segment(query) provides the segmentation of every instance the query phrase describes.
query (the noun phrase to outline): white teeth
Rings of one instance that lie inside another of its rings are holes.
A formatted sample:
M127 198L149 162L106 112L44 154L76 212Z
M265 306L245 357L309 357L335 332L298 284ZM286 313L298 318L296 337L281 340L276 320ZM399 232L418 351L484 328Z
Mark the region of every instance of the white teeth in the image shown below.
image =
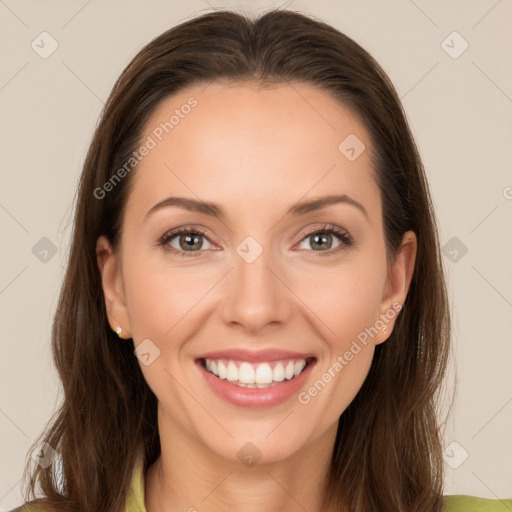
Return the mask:
M294 377L295 367L295 365L291 360L287 365L285 369L285 375L286 379L290 380L291 379Z
M283 381L285 378L285 373L283 364L279 362L274 368L273 371L273 380L279 382Z
M248 362L243 362L238 369L238 379L237 379L240 383L249 384L255 384L255 372L252 366ZM234 363L229 363L232 364Z
M258 366L256 371L255 380L256 384L268 384L272 383L273 379L273 373L271 368L269 364L263 363ZM248 363L242 363L241 368L244 364Z
M248 362L242 362L238 365L233 361L205 359L205 366L207 371L215 375L221 379L225 379L241 387L254 388L265 388L276 384L286 379L289 380L301 374L306 366L306 360L288 360L285 367L283 362L277 362L272 370L271 364L266 362L254 365Z
M237 381L239 377L238 374L238 369L236 365L232 362L230 361L228 365L226 379L230 381Z
M221 379L226 379L227 374L227 370L224 364L220 361L219 360L217 364L218 372L218 377Z
M300 374L306 365L306 363L304 360L300 360L295 363L294 373L296 375Z

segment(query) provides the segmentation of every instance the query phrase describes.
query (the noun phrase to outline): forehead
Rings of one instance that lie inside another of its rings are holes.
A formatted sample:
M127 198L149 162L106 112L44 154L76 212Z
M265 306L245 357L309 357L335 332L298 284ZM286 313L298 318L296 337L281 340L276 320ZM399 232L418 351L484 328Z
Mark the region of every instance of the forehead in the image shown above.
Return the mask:
M367 197L378 201L378 193L370 158L371 145L366 130L351 111L324 91L307 84L291 83L262 87L252 83L221 83L194 85L164 99L155 110L146 125L141 142L147 141L151 148L136 167L132 194L148 204L169 195L182 195L218 202L220 198L237 202L247 208L260 209L265 201L285 207L307 195L314 196L336 192Z

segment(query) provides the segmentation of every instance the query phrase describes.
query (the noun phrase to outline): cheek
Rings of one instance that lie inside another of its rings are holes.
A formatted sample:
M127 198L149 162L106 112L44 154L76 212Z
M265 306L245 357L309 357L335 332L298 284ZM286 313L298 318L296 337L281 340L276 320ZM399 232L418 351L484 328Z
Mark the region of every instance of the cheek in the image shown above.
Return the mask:
M193 267L176 269L172 269L169 265L162 265L161 262L152 265L151 258L134 259L126 265L126 297L134 341L150 338L161 341L173 338L176 331L182 326L181 322L189 314L193 315L202 298L213 285L216 277L209 273Z
M306 281L301 281L303 286L301 294L308 297L307 305L314 312L318 329L322 334L326 357L319 361L315 382L299 397L299 402L315 409L325 424L334 423L354 398L365 380L372 362L374 351L373 339L377 333L376 324L379 318L380 305L386 273L386 260L375 251L374 255L359 254L353 258L349 258L340 266L327 272L316 273L315 280L310 274L309 287L304 286Z
M366 260L359 254L337 267L321 272L316 272L306 279L302 276L296 285L302 289L299 293L301 297L307 297L306 304L324 325L321 331L329 342L332 351L340 352L345 350L345 346L353 339L366 329L374 325L378 318L386 274L386 266L384 258L371 257Z
M348 272L338 276L338 282L333 279L323 281L324 288L317 288L316 297L311 303L311 308L328 328L322 328L325 357L319 360L311 386L303 390L298 396L299 403L306 406L311 417L321 418L321 423L326 426L334 424L356 396L368 375L374 352L373 338L377 332L374 326L378 318L381 290L375 276L369 271L363 275Z
M219 278L199 268L189 268L173 269L168 265L162 265L161 258L152 260L147 254L138 258L133 252L132 257L124 264L126 301L129 314L133 340L136 348L143 340L149 339L159 348L159 355L148 365L138 363L147 383L160 401L168 405L173 411L187 411L189 396L176 391L178 387L174 380L183 381L182 348L188 340L194 336L195 331L200 329L202 324L199 317L205 296Z

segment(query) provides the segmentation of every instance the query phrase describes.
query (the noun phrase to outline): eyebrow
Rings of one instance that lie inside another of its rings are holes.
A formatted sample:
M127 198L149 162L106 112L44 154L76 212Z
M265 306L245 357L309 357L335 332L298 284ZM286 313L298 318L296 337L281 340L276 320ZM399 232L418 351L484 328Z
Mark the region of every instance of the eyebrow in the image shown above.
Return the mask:
M196 200L191 198L179 197L169 197L154 205L146 214L146 219L152 214L164 207L176 206L187 210L221 219L225 218L225 214L221 207L214 203ZM368 213L362 204L347 195L344 194L340 195L329 195L306 201L299 202L294 205L287 211L286 215L299 216L336 204L347 204L353 206L359 210L368 218Z

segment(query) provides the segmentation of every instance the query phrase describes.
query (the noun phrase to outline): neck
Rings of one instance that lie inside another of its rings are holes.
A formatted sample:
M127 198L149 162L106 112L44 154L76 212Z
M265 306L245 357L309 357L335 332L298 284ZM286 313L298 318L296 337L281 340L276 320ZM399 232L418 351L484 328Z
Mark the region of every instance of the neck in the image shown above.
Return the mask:
M199 512L203 510L218 512L231 509L252 512L264 510L268 512L289 511L328 512L322 505L336 431L333 427L325 436L310 443L289 458L272 462L247 465L237 460L226 459L208 449L188 434L183 440L183 432L174 432L170 435L161 435L162 454L148 470L145 479L145 499L147 512ZM180 443L165 441L179 439Z

